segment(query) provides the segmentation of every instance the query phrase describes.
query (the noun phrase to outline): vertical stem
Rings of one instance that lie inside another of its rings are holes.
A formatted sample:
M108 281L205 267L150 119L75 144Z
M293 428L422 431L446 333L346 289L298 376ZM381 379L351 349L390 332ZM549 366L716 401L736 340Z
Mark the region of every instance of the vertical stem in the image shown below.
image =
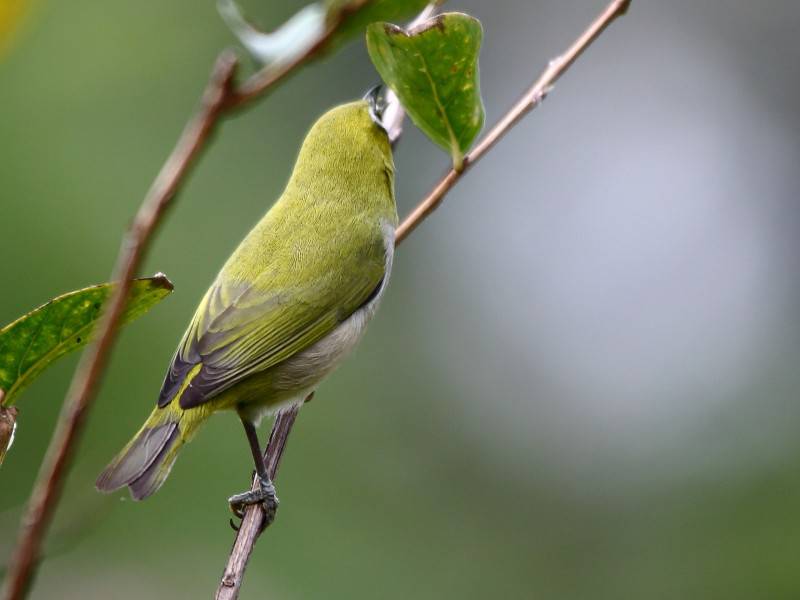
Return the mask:
M258 505L248 506L238 532L220 583L215 596L216 600L234 600L238 597L243 580L245 570L256 541L262 530L264 513ZM275 479L288 437L299 411L299 405L277 413L265 454L268 475L271 479ZM258 482L257 475L254 479L252 489L257 489Z

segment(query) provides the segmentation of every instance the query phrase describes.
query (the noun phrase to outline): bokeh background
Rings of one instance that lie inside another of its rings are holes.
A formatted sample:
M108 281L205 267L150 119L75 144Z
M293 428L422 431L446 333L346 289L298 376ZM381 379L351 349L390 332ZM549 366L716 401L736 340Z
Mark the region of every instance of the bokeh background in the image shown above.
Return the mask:
M564 78L550 98L483 161L400 250L384 305L361 347L301 413L277 483L282 504L276 524L258 544L248 571L242 598L631 598L800 598L800 269L800 110L800 5L794 0L634 0L633 7ZM203 292L230 251L282 190L304 132L326 107L360 95L377 80L360 39L340 52L306 69L261 103L224 125L161 230L143 273L165 271L177 285L174 295L124 332L88 424L32 598L210 598L232 541L225 498L247 485L251 462L236 418L218 416L184 452L162 492L142 504L94 493L93 478L149 413L171 352ZM219 48L235 44L210 1L36 0L0 64L0 245L3 255L0 322L7 322L58 293L108 279L123 230L187 119ZM481 68L488 123L492 123L604 5L603 0L453 0L449 6L478 16L486 26ZM7 560L18 522L75 363L75 356L49 370L22 398L18 438L0 474L0 561ZM397 152L399 208L405 214L441 174L448 158L410 127ZM300 8L301 2L246 0L245 12L268 29Z

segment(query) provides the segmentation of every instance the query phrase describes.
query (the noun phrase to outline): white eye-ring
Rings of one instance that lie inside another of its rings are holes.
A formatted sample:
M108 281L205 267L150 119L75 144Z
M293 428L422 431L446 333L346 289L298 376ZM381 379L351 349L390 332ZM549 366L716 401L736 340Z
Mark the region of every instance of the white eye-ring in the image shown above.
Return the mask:
M405 112L400 103L399 99L391 89L384 85L377 85L369 90L363 98L368 102L370 118L387 133L390 143L394 144L400 136L402 132L402 124L405 116Z

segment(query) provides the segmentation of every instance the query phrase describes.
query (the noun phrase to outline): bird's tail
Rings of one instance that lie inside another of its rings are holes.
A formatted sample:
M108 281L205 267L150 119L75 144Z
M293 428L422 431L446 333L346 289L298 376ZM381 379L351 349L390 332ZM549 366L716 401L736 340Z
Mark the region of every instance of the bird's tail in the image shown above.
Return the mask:
M134 500L141 500L156 492L167 478L181 447L191 438L207 416L205 407L200 407L186 411L180 408L176 401L165 407L155 409L137 434L110 463L99 476L96 481L96 488L103 492L110 492L127 485Z

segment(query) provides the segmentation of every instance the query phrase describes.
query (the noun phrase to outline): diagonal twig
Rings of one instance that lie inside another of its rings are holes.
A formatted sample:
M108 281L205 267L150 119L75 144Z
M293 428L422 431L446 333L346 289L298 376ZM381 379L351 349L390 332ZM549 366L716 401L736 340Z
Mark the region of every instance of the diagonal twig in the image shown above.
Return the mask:
M120 281L99 324L97 341L85 352L77 368L63 405L61 414L23 517L20 534L0 596L4 600L19 600L25 596L35 569L43 538L60 495L63 481L84 422L114 344L132 279L144 259L152 238L175 196L222 117L265 95L304 65L324 52L332 38L345 23L374 0L353 0L342 7L315 44L291 62L275 67L265 67L237 87L233 82L238 62L231 52L225 51L218 57L202 98L200 109L193 115L150 189L124 239L118 256L113 279Z
M482 157L512 128L527 114L539 105L554 84L603 31L617 18L625 14L632 0L614 0L607 7L565 53L552 61L532 86L523 96L478 143L472 151L465 157L463 171L450 170L396 230L395 245L400 244L426 218L437 208L447 194L474 163ZM216 600L237 600L247 563L260 533L263 522L263 512L256 506L250 506L247 510L237 535L216 594ZM276 418L266 455L270 466L270 476L274 479L285 443L297 415L297 408L290 413L279 413ZM272 444L276 437L281 444Z
M294 73L301 67L312 59L318 57L326 51L329 44L344 24L375 0L352 0L339 9L334 18L327 26L322 35L307 50L290 61L277 66L267 65L257 72L228 94L224 106L225 110L234 110L250 103L254 100L262 97L270 90Z
M475 163L481 158L512 128L526 115L541 104L556 82L615 19L624 15L630 6L631 0L614 0L606 8L563 54L552 60L536 81L522 97L476 145L465 157L463 169L459 171L451 170L436 184L432 190L400 225L396 231L395 240L396 245L400 244L417 226L439 206L445 196L470 168Z
M216 63L199 110L187 125L170 157L162 168L138 212L121 248L114 277L119 283L101 321L98 341L87 349L78 366L65 400L56 428L23 517L19 541L12 557L1 597L8 600L18 600L25 596L38 560L42 540L61 492L63 480L88 409L108 360L116 335L132 280L144 256L150 239L177 190L181 178L190 168L213 129L233 79L236 67L236 58L230 53L223 53Z

